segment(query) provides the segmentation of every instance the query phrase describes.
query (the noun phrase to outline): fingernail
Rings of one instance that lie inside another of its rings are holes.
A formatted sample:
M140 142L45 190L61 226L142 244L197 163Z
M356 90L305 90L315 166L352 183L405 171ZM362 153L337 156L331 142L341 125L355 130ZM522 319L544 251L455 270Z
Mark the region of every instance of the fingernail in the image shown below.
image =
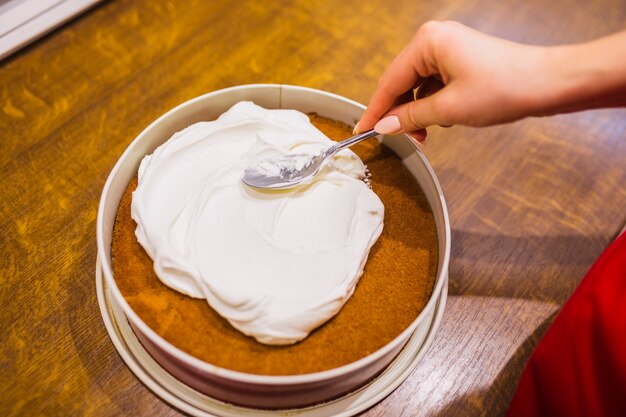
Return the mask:
M398 116L392 115L384 118L378 121L374 127L375 131L382 134L390 134L399 132L402 128Z
M355 125L352 133L354 134L352 135L356 135L358 133L359 123L358 121L356 124L357 125Z

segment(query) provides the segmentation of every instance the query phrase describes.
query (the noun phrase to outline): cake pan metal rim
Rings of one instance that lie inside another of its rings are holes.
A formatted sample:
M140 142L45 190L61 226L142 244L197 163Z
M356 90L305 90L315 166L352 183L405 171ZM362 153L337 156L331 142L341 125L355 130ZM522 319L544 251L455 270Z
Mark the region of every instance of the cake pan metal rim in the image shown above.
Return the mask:
M97 223L97 245L103 273L111 292L118 302L129 320L157 345L166 352L202 371L243 383L270 385L297 385L337 378L347 375L373 363L401 343L405 343L417 326L424 319L427 311L433 309L444 283L443 274L447 274L450 252L450 229L446 203L439 183L430 165L419 148L413 145L417 154L429 173L429 179L434 186L439 197L444 219L444 239L443 256L442 267L438 270L434 287L431 296L424 309L418 316L401 334L373 353L356 361L333 369L300 375L261 375L245 373L224 368L205 362L181 350L165 340L153 330L139 317L125 300L115 282L105 248L106 244L103 234L105 213L105 203L116 174L126 159L130 157L135 145L148 135L152 129L186 108L216 96L233 92L244 92L252 90L278 90L279 98L278 108L281 106L280 98L283 90L303 92L314 95L320 95L340 101L363 110L365 106L357 102L329 92L305 87L277 84L252 84L231 87L207 93L182 103L159 117L141 132L130 144L118 160L108 177L102 192L99 204ZM406 139L413 143L407 135Z

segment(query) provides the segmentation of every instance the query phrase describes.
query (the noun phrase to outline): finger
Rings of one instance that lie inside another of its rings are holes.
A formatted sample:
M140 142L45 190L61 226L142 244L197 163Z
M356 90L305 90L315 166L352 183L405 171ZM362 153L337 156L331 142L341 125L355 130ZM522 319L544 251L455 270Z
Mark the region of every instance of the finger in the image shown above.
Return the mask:
M431 76L433 77L421 78L413 88L404 93L397 98L392 105L391 108L397 107L403 104L411 102L417 99L428 97L443 88L446 85L436 76ZM365 129L360 129L361 125L359 121L352 132L356 134ZM422 136L421 133L417 133L416 139Z
M415 64L413 61L418 58L420 54L416 54L410 44L392 62L381 78L369 102L369 105L358 124L358 130L363 131L371 129L374 124L391 109L398 98L411 91L423 81L423 77L420 76L415 69Z
M381 81L371 98L368 106L366 110L358 123L358 133L372 128L374 124L378 121L391 109L398 105L414 100L414 94L413 85L411 85L405 90L401 92L398 90L392 90L393 87L385 81Z
M432 125L439 124L450 124L450 122L440 115L436 105L436 100L441 100L445 93L444 91L440 91L430 96L404 104L394 108L383 118L377 122L374 128L377 132L384 134L407 132L414 132Z
M436 75L426 78L425 81L418 88L415 93L415 99L422 99L430 96L434 94L446 86L441 79L439 75L435 74ZM441 127L451 127L453 124L440 124Z
M442 89L445 85L441 80L433 76L425 78L416 89L411 89L396 99L393 104L392 108L396 108L401 105L411 102L418 99L423 99L432 95ZM415 139L421 140L425 139L425 129L421 129L416 132L409 132L408 135L414 135ZM381 128L386 129L386 126ZM445 127L451 126L449 125Z

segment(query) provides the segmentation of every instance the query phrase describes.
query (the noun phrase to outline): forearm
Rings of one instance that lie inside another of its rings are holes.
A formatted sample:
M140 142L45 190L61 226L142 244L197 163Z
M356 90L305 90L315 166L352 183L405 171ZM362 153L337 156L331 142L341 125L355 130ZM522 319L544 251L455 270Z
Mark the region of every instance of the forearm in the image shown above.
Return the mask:
M549 115L598 108L626 106L626 31L583 44L562 46L545 48L542 53L546 64L544 72L538 76L541 80L535 88L539 89L530 100L530 112L534 115Z

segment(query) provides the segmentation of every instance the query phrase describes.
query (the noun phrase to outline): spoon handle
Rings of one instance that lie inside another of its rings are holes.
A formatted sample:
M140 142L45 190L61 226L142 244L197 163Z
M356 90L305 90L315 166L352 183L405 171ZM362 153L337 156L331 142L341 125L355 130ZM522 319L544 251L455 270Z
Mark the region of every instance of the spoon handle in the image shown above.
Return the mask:
M355 144L367 139L378 135L378 133L372 129L339 142L333 146L333 152L337 152L347 147L349 147Z
M336 143L327 149L324 153L325 157L330 157L341 150L348 147L367 139L378 135L378 133L372 129L357 135L351 137Z

